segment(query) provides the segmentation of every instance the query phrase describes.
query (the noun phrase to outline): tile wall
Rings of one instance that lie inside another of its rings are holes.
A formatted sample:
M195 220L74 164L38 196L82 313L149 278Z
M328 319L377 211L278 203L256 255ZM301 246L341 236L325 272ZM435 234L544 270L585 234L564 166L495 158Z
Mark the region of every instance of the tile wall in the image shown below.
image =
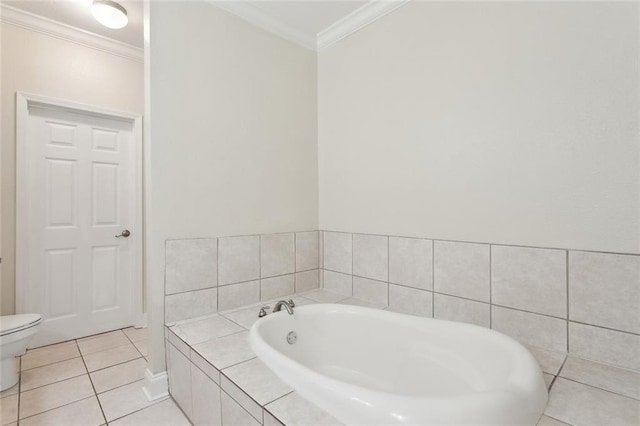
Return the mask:
M634 255L446 241L414 238L321 231L320 236L320 254L321 281L325 289L364 300L392 311L471 323L499 330L527 344L640 371L640 256Z
M336 293L366 301L371 305L402 313L466 322L499 330L527 344L640 371L640 255L526 247L325 231L302 232L202 239L167 240L166 245L166 320L169 324L321 287Z
M167 240L165 255L165 322L172 323L287 295L310 290L319 287L319 231L198 239Z

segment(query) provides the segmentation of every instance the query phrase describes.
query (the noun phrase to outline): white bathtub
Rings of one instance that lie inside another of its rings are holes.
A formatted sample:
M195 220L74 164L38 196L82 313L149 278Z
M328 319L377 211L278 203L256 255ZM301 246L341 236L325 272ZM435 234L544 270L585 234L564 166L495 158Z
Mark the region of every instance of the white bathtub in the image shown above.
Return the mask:
M498 332L468 324L417 317L361 307L331 304L317 304L296 307L292 316L283 311L269 315L255 322L250 332L250 344L257 356L298 392L345 424L354 425L395 424L434 425L438 424L535 425L545 408L548 395L540 367L528 350L516 341ZM289 344L286 336L292 331L297 334L297 342Z

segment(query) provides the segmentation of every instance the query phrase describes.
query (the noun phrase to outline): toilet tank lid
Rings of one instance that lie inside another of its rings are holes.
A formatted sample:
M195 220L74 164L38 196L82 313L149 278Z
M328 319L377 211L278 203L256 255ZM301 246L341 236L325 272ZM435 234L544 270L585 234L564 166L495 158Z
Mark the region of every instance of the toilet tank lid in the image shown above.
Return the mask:
M17 331L35 325L41 321L41 314L19 314L17 315L0 316L0 335L2 335Z

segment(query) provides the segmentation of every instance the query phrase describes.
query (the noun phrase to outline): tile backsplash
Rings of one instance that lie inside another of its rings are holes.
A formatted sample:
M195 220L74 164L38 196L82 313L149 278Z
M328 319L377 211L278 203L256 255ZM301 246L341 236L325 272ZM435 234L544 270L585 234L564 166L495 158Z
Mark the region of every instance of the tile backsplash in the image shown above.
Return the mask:
M352 296L381 308L414 315L466 322L495 329L510 335L523 343L633 369L640 369L640 256L633 254L617 254L451 241L327 231L299 232L206 239L167 240L166 245L166 322L170 323L227 310L321 287L343 296Z
M509 335L526 344L557 351L573 353L578 356L637 370L640 366L640 257L634 254L617 254L451 241L327 231L320 231L321 282L326 290L365 300L376 306L383 306L392 311L442 319L467 322L495 329Z
M165 322L172 323L263 301L298 292L311 290L319 287L319 231L197 239L167 240L165 250Z

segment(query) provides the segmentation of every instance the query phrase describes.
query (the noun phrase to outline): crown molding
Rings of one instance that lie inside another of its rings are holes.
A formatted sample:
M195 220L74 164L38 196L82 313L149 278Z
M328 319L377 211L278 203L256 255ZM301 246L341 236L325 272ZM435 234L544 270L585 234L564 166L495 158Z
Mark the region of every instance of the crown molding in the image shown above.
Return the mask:
M242 19L258 27L270 32L310 50L316 50L316 39L305 34L296 29L285 24L271 17L265 13L258 7L251 3L239 1L223 1L207 0L210 4Z
M404 5L411 0L370 0L370 1L317 34L317 50L319 51L333 44L379 19L387 14Z
M9 24L87 47L112 54L143 63L144 53L143 49L109 38L96 34L65 24L46 18L0 3L0 22Z

